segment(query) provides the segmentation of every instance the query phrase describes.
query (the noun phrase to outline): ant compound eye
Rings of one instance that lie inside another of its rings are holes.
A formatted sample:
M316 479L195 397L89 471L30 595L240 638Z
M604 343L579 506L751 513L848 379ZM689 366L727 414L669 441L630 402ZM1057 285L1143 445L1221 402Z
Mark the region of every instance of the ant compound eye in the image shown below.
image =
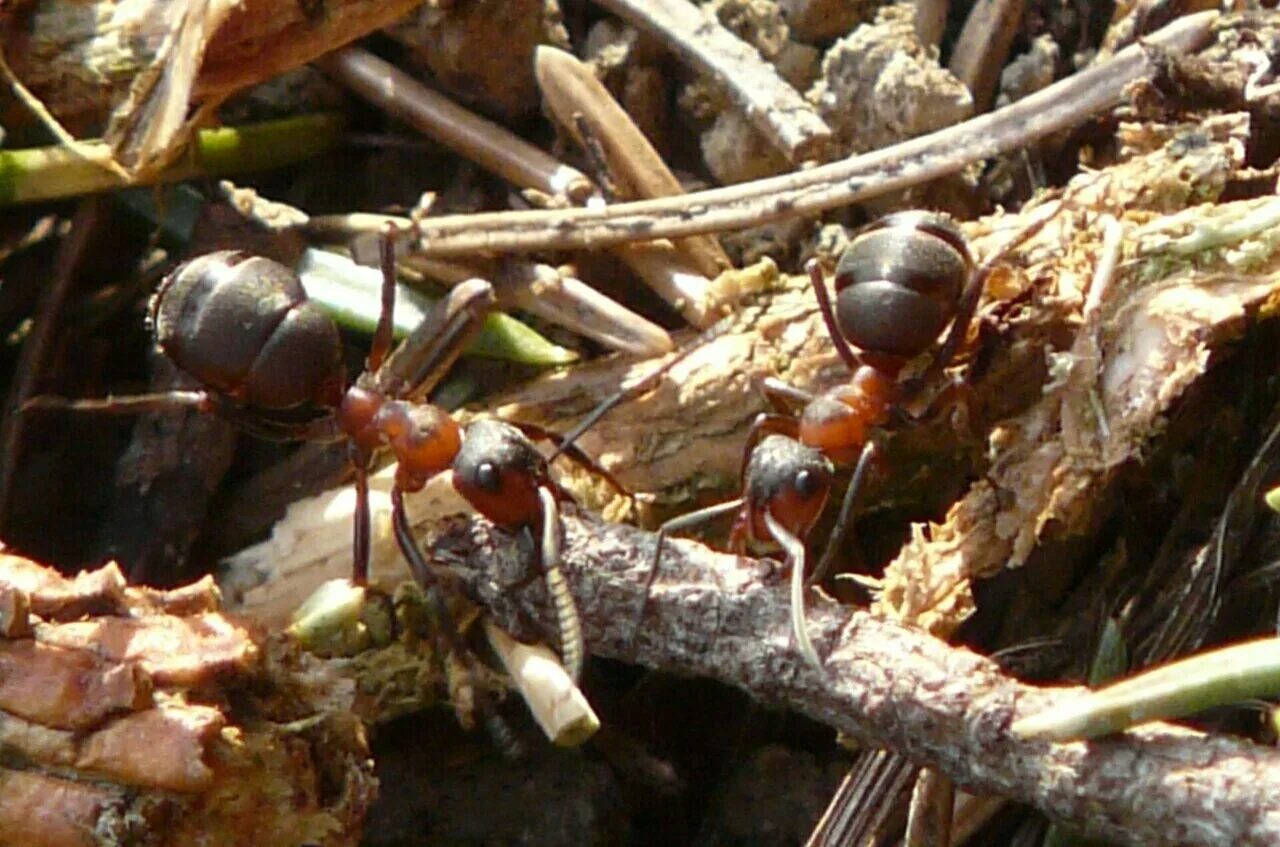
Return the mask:
M798 472L795 477L793 483L795 491L802 496L807 498L812 496L819 492L821 485L819 478L812 470L805 469Z
M501 486L501 474L497 464L487 461L479 464L476 471L476 483L482 489L489 492L497 492Z

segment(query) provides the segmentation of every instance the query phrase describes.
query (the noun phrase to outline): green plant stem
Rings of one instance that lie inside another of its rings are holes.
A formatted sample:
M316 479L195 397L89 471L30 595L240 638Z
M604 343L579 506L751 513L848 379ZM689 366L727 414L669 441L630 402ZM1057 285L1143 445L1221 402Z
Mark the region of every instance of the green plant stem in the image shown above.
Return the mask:
M131 182L109 167L112 158L109 146L103 141L83 141L75 151L62 145L14 150L0 151L0 206L37 202L162 182L176 182L200 176L221 176L265 170L302 161L331 147L338 138L342 120L330 113L293 117L238 127L222 127L199 131L185 153L146 182Z

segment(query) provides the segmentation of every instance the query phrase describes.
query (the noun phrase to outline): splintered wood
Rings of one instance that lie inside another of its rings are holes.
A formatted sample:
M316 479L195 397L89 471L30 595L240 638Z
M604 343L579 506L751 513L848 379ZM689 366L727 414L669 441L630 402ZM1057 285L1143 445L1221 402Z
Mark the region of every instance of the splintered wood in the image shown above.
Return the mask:
M376 785L361 723L344 709L332 708L342 697L330 691L322 666L282 648L265 647L249 630L221 613L219 592L208 579L171 592L129 588L114 564L70 578L14 555L0 555L0 810L0 844L81 847L123 843L253 845L353 845Z

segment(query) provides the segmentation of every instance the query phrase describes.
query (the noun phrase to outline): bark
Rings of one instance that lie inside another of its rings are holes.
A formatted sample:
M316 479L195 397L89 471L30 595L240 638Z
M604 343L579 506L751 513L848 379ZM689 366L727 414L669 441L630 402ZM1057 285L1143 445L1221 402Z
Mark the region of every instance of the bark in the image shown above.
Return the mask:
M326 666L279 644L268 643L220 611L219 593L208 579L172 592L127 588L115 564L69 579L18 556L0 555L0 589L9 618L0 646L0 846L73 847L127 843L256 845L355 844L376 787L362 725L348 711L353 692L336 685Z
M765 703L792 708L835 727L867 745L888 747L943 772L968 791L1000 794L1034 806L1054 818L1073 822L1091 835L1133 845L1267 845L1280 838L1280 823L1269 812L1280 800L1280 754L1270 748L1159 724L1097 742L1060 744L1022 742L1009 735L1010 723L1074 692L1053 693L1005 677L994 662L909 627L811 595L807 621L826 673L816 673L790 645L785 577L773 563L717 554L693 542L679 541L667 547L651 594L644 591L652 563L653 535L633 528L603 523L586 514L567 515L563 566L580 605L588 647L597 655L675 673L711 678L742 688ZM481 519L448 521L430 549L456 572L502 626L518 634L554 638L554 617L539 581L528 581L529 548Z

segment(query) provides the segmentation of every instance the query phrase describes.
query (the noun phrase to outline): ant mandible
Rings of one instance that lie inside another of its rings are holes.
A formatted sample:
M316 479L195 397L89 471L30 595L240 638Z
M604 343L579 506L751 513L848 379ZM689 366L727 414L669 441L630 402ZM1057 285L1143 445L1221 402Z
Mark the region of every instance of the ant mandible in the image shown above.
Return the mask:
M398 464L391 493L393 531L399 548L417 580L429 589L448 648L455 648L453 623L430 566L412 534L403 494L420 490L436 475L450 469L454 487L482 514L503 528L531 530L559 627L562 660L574 680L579 677L585 653L577 609L559 568L559 502L569 497L550 477L549 460L562 453L598 474L627 497L619 483L572 444L585 425L566 439L533 425L481 419L464 428L445 411L421 400L437 385L481 325L496 301L491 285L476 278L453 288L417 330L392 352L395 285L394 234L389 228L381 240L381 309L364 372L348 387L343 363L341 341L335 324L306 294L296 273L276 261L232 250L209 253L179 264L161 283L151 303L150 318L158 347L203 389L78 401L55 397L34 397L23 409L58 408L125 414L188 408L217 413L264 437L285 440L346 441L355 480L352 580L362 588L368 581L371 542L368 474L376 452L389 448ZM666 371L674 360L626 391L606 399L585 422L588 426L609 408ZM557 447L549 459L534 446L530 437L552 441Z
M840 256L835 276L836 297L833 303L818 261L805 265L825 324L837 352L851 373L851 380L816 396L769 378L762 386L773 403L803 405L800 416L763 413L753 422L744 451L740 498L667 521L658 533L649 581L654 582L665 535L730 511L737 513L730 539L730 549L742 553L749 542L772 542L784 549L790 569L791 632L797 647L808 663L821 673L822 664L806 630L803 589L824 577L846 531L855 502L878 455L880 434L898 422L917 418L904 407L947 366L966 337L986 281L1007 252L1039 232L1054 215L1034 221L977 268L963 234L949 218L930 211L910 211L888 215L858 231ZM815 571L806 578L805 538L826 505L838 465L855 467L827 547ZM932 350L932 358L922 378L900 382L900 374L910 361ZM934 408L945 392L927 404ZM941 345L934 344L949 325Z

